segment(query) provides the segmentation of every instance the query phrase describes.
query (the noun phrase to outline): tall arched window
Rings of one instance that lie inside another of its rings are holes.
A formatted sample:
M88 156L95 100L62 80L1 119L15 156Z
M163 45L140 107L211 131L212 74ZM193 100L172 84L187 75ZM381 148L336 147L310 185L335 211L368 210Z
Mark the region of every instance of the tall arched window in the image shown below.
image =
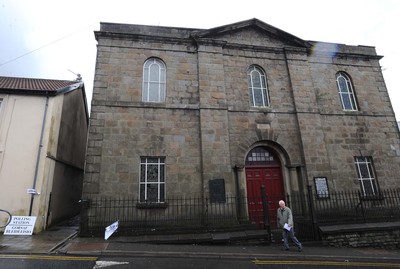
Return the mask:
M253 65L251 66L250 66L247 73L248 75L248 85L250 98L251 106L256 107L268 107L269 105L269 97L266 79L266 76L264 72L260 67Z
M355 95L351 81L348 75L343 72L338 72L336 75L336 80L339 94L343 110L347 110L354 111L358 110Z
M166 80L166 68L164 62L159 59L155 58L150 58L144 63L143 70L143 77L142 100L144 102L165 102Z

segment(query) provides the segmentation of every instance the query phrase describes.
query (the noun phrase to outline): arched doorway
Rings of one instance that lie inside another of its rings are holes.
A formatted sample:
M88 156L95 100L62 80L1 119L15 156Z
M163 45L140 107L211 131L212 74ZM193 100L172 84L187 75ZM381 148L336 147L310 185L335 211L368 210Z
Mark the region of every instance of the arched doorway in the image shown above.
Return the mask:
M259 146L251 150L246 157L245 166L246 179L248 203L248 210L251 223L259 225L261 228L264 224L264 217L261 193L262 186L265 186L266 191L268 198L268 211L271 228L276 228L276 213L279 200L284 199L284 191L282 171L281 163L275 151L264 146Z

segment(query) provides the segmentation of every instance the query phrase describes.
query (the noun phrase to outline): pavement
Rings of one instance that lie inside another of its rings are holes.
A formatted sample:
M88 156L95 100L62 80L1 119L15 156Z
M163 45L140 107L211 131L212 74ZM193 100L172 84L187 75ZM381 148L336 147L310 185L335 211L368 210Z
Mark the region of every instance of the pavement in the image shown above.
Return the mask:
M6 235L0 234L0 256L16 254L33 255L116 256L142 257L146 256L171 257L215 258L246 259L271 259L314 260L380 262L388 262L400 264L400 249L354 248L338 248L323 245L321 241L303 242L303 252L298 252L294 245L290 251L283 251L280 239L276 242L268 244L264 241L265 230L217 233L150 235L142 236L120 236L116 233L106 240L99 237L78 237L78 226L65 225L61 224L38 234L30 235Z

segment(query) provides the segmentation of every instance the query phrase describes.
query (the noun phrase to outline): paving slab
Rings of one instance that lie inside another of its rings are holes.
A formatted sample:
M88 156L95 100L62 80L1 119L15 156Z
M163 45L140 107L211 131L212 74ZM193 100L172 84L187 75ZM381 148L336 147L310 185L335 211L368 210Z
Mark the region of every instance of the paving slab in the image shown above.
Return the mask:
M275 243L268 243L262 240L252 241L256 238L263 238L265 231L249 231L218 233L163 235L139 236L121 236L117 233L106 240L99 237L79 237L77 227L66 226L54 228L33 236L10 236L0 234L0 255L9 254L58 254L62 255L119 256L123 255L132 256L155 256L178 257L215 258L228 257L234 259L281 259L304 260L334 260L341 261L345 260L354 261L380 261L400 263L400 249L352 248L339 248L324 246L320 241L303 242L304 252L297 252L294 246L291 251L282 251L282 246L280 240ZM239 241L247 238L250 241Z

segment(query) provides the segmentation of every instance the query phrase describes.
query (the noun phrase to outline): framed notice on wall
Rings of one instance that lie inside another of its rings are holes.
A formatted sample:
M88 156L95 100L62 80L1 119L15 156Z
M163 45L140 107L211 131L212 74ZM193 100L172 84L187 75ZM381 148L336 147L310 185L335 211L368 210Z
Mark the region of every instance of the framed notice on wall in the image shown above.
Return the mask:
M329 192L327 178L325 177L314 177L314 180L316 192L317 198L329 198Z
M210 197L210 202L213 203L225 203L226 201L225 192L225 188L224 179L214 179L209 181Z

